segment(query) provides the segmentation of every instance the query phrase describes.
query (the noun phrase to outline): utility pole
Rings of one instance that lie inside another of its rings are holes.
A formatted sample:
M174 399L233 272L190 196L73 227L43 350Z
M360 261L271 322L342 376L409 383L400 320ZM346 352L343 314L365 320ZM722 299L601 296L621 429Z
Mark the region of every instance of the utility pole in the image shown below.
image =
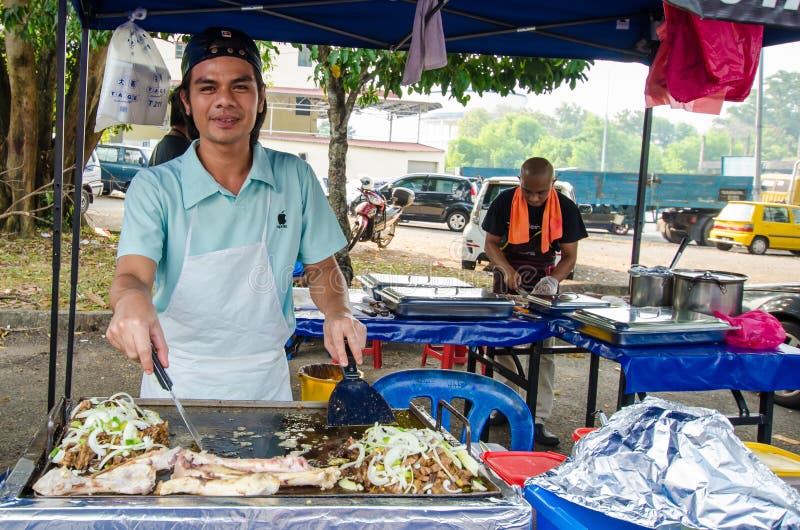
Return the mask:
M755 125L756 131L754 161L755 159L753 195L756 201L760 200L761 194L761 159L762 137L762 118L763 96L763 70L764 54L762 49L760 53L758 72L758 90L756 96L756 112Z

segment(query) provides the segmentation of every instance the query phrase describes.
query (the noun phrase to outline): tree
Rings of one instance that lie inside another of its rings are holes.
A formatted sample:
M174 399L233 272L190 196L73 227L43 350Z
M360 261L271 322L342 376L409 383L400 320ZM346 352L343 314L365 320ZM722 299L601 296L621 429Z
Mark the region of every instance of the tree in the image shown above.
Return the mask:
M315 63L314 78L324 88L328 99L328 117L331 127L329 150L329 200L344 233L349 237L350 231L347 214L346 183L347 126L355 104L366 106L391 93L399 95L403 93L401 83L406 54L402 52L395 52L366 49L341 48L324 45L311 47L311 56ZM430 94L433 88L439 87L443 95L449 93L462 104L468 102L470 90L480 95L491 90L505 96L517 89L538 93L552 90L566 82L572 87L585 79L586 61L571 60L449 54L446 67L424 72L419 82L407 89L408 93L416 92ZM352 278L352 269L348 253L344 250L337 254L337 260L349 282Z
M56 28L57 2L45 0L6 0L2 12L2 22L5 32L1 38L5 61L0 61L0 117L0 137L7 139L0 152L0 231L32 234L37 220L41 221L49 209L45 193L52 188L52 141L55 117L56 57ZM83 159L79 165L81 169L100 136L92 131L101 85L109 32L95 32L92 39L88 82L86 146ZM77 85L77 48L74 37L78 34L77 23L73 17L68 27L67 92L65 98L65 146L75 146L75 120L81 100ZM64 152L64 192L70 191L73 181L74 151L68 148Z

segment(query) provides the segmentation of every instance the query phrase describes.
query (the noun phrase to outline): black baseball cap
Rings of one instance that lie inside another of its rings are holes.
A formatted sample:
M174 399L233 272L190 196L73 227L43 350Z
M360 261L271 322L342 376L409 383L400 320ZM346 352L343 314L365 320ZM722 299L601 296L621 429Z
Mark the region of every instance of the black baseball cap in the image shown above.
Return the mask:
M183 78L197 64L205 60L223 56L236 57L245 60L253 65L260 75L262 68L262 61L256 44L248 35L241 31L230 28L213 27L193 36L186 45L181 63L181 69Z

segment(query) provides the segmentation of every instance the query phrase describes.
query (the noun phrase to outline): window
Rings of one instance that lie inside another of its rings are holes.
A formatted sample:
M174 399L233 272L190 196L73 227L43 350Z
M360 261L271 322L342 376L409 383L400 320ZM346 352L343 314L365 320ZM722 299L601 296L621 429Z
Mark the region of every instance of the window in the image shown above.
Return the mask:
M430 191L439 193L454 194L457 190L459 182L448 179L433 179Z
M425 177L415 177L411 178L405 179L395 182L392 187L403 187L414 191L418 191L422 190L426 179Z
M788 223L789 219L788 216L788 212L786 208L782 207L764 206L763 220L766 222L771 222Z
M143 166L147 164L147 161L144 156L142 152L137 149L125 149L124 154L124 160L126 163L142 165Z
M110 147L98 146L96 150L97 156L101 162L114 163L118 162L118 149L115 147Z
M485 194L483 204L483 208L488 208L492 201L502 192L508 189L516 187L516 185L512 184L493 184L495 185L490 185Z
M794 220L794 224L799 225L800 225L800 208L792 208L792 213Z
M178 59L182 59L183 56L185 51L186 43L182 42L179 42L175 44L175 58Z
M297 66L302 67L311 67L311 50L307 46L303 45L298 52L298 59Z
M298 116L310 116L311 112L311 103L309 99L305 97L298 96L296 99L295 114Z

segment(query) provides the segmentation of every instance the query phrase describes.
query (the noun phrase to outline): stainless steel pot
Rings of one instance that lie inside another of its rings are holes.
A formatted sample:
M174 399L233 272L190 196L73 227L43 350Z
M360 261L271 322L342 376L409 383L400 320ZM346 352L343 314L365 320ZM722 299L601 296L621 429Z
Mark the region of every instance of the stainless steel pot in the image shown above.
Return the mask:
M672 272L669 268L660 266L650 268L639 265L633 265L629 270L629 284L630 304L637 307L658 306L671 306L673 299L673 281Z
M673 271L673 298L672 305L675 310L687 310L712 315L716 311L729 316L734 316L740 314L742 309L742 299L744 283L749 278L742 274L718 271L679 269Z

